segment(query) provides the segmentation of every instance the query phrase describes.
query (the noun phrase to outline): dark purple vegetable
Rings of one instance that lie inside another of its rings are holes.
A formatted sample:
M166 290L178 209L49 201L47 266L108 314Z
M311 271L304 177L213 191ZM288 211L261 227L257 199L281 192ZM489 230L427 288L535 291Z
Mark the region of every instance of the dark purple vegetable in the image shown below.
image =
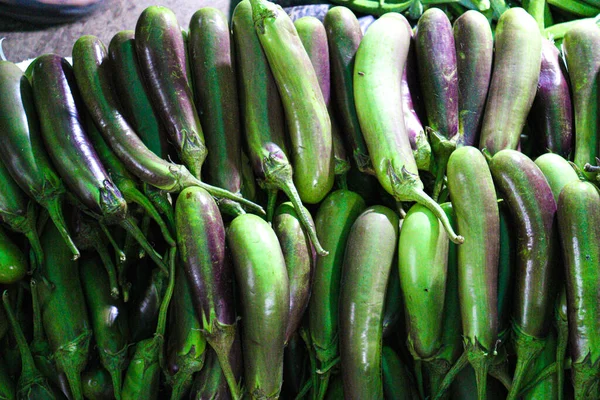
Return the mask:
M542 54L540 74L538 82L537 91L530 114L529 119L533 127L533 131L537 137L538 149L540 153L550 152L558 154L565 158L569 158L573 149L574 130L573 109L570 87L566 67L558 49L551 40L544 39L542 43Z

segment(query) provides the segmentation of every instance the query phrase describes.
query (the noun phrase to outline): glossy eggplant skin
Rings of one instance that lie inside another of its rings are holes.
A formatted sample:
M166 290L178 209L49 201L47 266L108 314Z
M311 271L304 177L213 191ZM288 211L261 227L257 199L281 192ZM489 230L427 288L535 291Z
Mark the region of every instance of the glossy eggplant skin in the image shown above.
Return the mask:
M382 358L382 320L387 282L397 248L399 219L395 212L385 206L374 206L368 208L356 219L349 234L345 252L340 295L339 319L340 323L340 352L345 399L383 399L384 395L381 366Z
M600 270L596 267L600 261L600 212L600 195L592 183L578 181L567 184L563 189L558 200L558 224L565 265L566 286L570 351L572 362L572 377L575 390L575 398L598 398L598 374L600 370L600 306L598 300L598 288L600 284Z
M125 219L127 212L127 204L100 161L85 132L83 119L80 114L83 106L78 94L73 70L67 60L56 55L41 55L33 62L32 73L32 84L36 105L42 128L42 136L51 159L64 182L90 212L98 216L107 216L112 223Z
M598 149L598 74L600 70L600 54L596 50L600 44L600 29L592 20L578 24L568 31L563 40L563 49L571 84L573 88L574 123L576 133L573 160L578 167L583 169L586 163L594 164Z
M53 222L57 225L59 231L71 248L74 256L78 257L79 253L68 233L61 206L65 196L66 189L61 179L51 163L43 144L40 132L40 125L35 107L33 92L30 82L16 65L7 61L0 61L0 92L3 98L0 104L0 130L3 134L2 146L0 146L0 158L19 187L30 197L43 207L47 209ZM43 265L43 258L37 261Z
M549 152L555 153L565 158L569 158L573 150L574 130L574 120L571 90L565 64L558 49L551 40L544 39L542 43L542 53L541 66L536 95L533 103L529 119L533 124L537 140L538 151L542 153Z
M493 38L490 24L482 13L471 9L455 20L453 28L457 57L457 64L459 99L459 134L458 145L475 146L479 143L479 135L483 118L483 113L490 83L492 71L493 47Z
M155 110L176 150L183 163L197 179L201 179L201 170L207 154L201 122L194 104L192 91L188 79L185 43L175 15L169 8L157 6L150 6L143 11L137 21L135 31L136 52L151 100L156 106Z
M190 20L188 51L194 85L195 102L205 138L208 153L206 161L206 180L209 184L226 189L233 193L239 193L242 185L241 158L241 147L242 139L240 125L237 83L232 42L226 16L216 8L204 7L197 11Z
M316 261L316 254L307 236L304 231L291 202L284 202L276 209L273 221L273 228L278 238L284 257L288 274L290 291L290 312L286 334L286 344L299 327L309 302L311 287Z
M512 150L504 150L497 153L490 162L490 169L496 185L509 205L514 223L517 230L517 265L515 276L517 281L514 296L513 320L525 333L537 337L546 337L551 325L551 315L556 292L554 283L557 277L555 263L557 245L555 216L556 212L556 204L550 187L541 170L525 154Z
M248 394L254 399L273 399L278 398L282 387L285 334L289 312L289 284L285 262L276 234L266 221L252 214L243 214L233 220L227 232L227 243L232 256L241 307L245 386Z
M343 6L335 6L328 11L323 21L327 34L329 47L331 72L331 84L333 107L340 117L340 124L345 142L351 150L358 169L362 172L374 173L369 157L367 146L363 137L355 108L352 77L353 75L355 55L363 36L358 19L350 9Z
M515 285L512 314L513 341L517 357L517 365L508 399L516 398L529 365L543 349L545 339L550 331L557 290L556 283L558 277L556 263L558 249L556 219L556 203L550 187L543 173L531 159L522 153L515 150L505 149L496 153L489 163L495 184L508 204L513 223L517 232L517 249L516 266L514 275Z

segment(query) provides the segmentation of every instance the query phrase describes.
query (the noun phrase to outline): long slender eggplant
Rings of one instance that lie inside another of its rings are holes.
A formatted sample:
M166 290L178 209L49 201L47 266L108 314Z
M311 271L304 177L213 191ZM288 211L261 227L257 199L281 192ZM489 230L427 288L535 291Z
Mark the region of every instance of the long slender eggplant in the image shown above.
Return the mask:
M404 312L404 307L400 285L398 268L393 268L390 275L386 291L384 313L382 322L383 328L383 338L385 339L392 336L396 331L405 332L404 323L405 319ZM402 228L402 219L400 222L400 231Z
M78 261L72 259L72 253L62 238L54 224L46 224L41 240L46 258L46 264L45 273L52 286L37 279L37 292L39 296L41 313L44 330L58 370L66 374L72 395L74 399L83 399L80 375L87 363L92 333L92 326L89 319L84 296L80 280L79 265Z
M57 397L47 381L37 368L23 332L19 323L11 307L9 298L8 291L4 291L2 298L5 310L12 327L13 333L19 349L21 360L21 373L17 385L17 397L20 399L30 399L35 400L56 399Z
M290 306L285 344L287 344L291 337L299 327L308 304L311 292L311 284L316 262L316 254L303 230L302 226L291 202L286 202L279 205L275 212L273 223L273 228L278 238L284 257L289 280L290 296Z
M399 218L391 209L381 206L373 206L366 209L355 221L348 236L344 258L340 296L339 320L340 324L340 352L345 399L383 399L383 388L381 371L382 323L383 308L387 282L397 248Z
M452 230L447 217L436 202L431 199L424 191L406 131L403 115L397 111L402 109L401 79L410 43L410 33L402 15L389 13L372 24L363 38L356 55L354 74L354 90L358 117L364 134L378 179L384 189L398 201L415 201L431 209L447 231L450 240L459 244L464 240Z
M314 68L290 18L280 6L265 0L250 0L256 32L278 87L285 113L289 136L292 146L291 150L294 173L294 183L303 202L315 204L321 201L332 188L334 181L334 163L331 124L325 101Z
M407 321L407 338L409 349L415 359L427 359L435 355L440 350L443 327L443 320L438 317L444 313L444 305L447 273L448 251L448 239L437 219L428 209L420 205L416 204L409 209L403 221L398 248L399 258L400 283L402 291Z
M237 61L239 92L248 155L259 183L269 192L269 205L266 218L271 221L278 189L283 190L294 206L318 254L323 256L327 253L320 244L314 228L304 210L300 197L293 181L293 169L286 155L284 115L280 97L267 60L255 31L252 15L252 8L249 0L242 0L233 11L232 25Z
M158 119L151 104L139 65L135 48L134 30L118 32L111 40L109 46L109 54L114 85L126 118L147 148L162 159L169 159L169 146L164 128ZM170 227L174 227L174 221L173 210L168 198L166 191L147 184L144 187L144 192L166 218L169 223Z
M202 324L202 331L207 341L216 353L229 385L233 398L238 399L241 395L238 379L234 372L235 367L229 363L229 356L232 349L237 327L235 310L233 300L233 270L226 255L226 238L225 229L219 209L210 194L201 188L187 188L179 196L176 203L176 217L177 241L183 264L195 301L196 312Z
M534 100L541 67L542 39L537 23L523 8L514 7L503 13L498 22L495 33L495 56L492 76L489 88L489 95L486 103L479 144L479 148L486 148L492 155L503 149L517 149L521 133Z
M28 271L28 262L27 258L19 246L11 240L2 227L0 227L0 284L10 284L18 282L25 277Z
M546 338L551 327L552 315L556 292L557 273L555 264L557 245L557 230L555 222L556 204L550 187L541 170L524 154L507 148L496 153L490 162L490 169L496 185L509 207L514 225L517 230L517 253L515 277L516 285L514 293L512 318L513 322L513 343L516 352L517 362L512 385L508 398L513 399L517 398L522 382L530 365L544 348Z
M429 134L435 165L436 179L433 196L436 200L441 190L449 156L456 147L459 136L459 89L457 67L457 59L453 32L451 23L445 13L440 8L430 8L424 12L418 22L415 40L416 44L416 53L423 98L427 116L427 124L430 129Z
M385 398L391 400L409 400L417 398L416 391L411 381L409 374L408 369L397 354L391 347L384 345L382 349L382 375Z
M301 394L307 382L311 377L309 368L310 362L310 357L308 353L306 344L302 338L305 331L301 334L296 331L287 342L284 352L283 388L282 390L283 396L296 398Z
M156 330L153 337L141 341L136 344L134 353L130 360L125 377L122 390L122 399L127 400L148 399L150 400L158 398L158 393L160 377L160 360L163 353L163 349L168 307L173 294L175 281L175 269L177 254L175 247L171 247L167 256L169 264L169 276L167 288L164 296L161 302Z
M490 83L492 71L493 47L493 38L490 24L483 14L473 10L469 10L456 19L453 26L454 39L456 48L458 83L458 113L459 133L458 146L476 146L479 142L479 138L483 117L483 113Z
M294 21L294 25L297 31L299 37L308 55L316 74L320 89L327 107L331 125L332 142L334 161L334 174L337 176L342 175L342 181L350 168L349 160L346 157L346 153L341 135L340 128L333 106L331 98L331 73L329 51L327 35L323 23L315 17L311 16L307 16Z
M155 330L157 320L159 316L160 306L166 292L167 284L167 280L164 274L160 270L156 268L152 270L149 281L146 286L142 286L139 282L136 286L144 288L139 295L129 302L128 312L129 314L131 338L132 342L137 342L151 337Z
M543 38L541 66L536 95L532 107L529 119L534 122L534 131L537 137L538 151L544 153L550 151L569 159L573 148L574 128L572 96L565 64L558 49L553 42Z
M318 398L323 399L327 391L328 381L333 367L338 363L339 350L338 345L339 329L338 314L342 268L347 239L352 226L356 219L366 208L365 202L361 196L348 190L338 190L329 194L321 204L315 218L316 229L324 244L329 248L330 254L326 257L318 257L315 269L314 283L309 303L308 318L311 342L317 362L317 369L323 377L318 384Z
M598 149L599 142L597 136L599 122L598 117L598 74L600 70L600 54L594 50L600 46L600 28L592 21L585 21L576 25L568 31L563 40L563 50L573 91L573 102L576 134L573 160L578 167L583 169L586 163L594 164Z
M38 213L36 204L24 193L13 179L5 165L0 160L0 221L5 223L10 229L26 236L38 262L44 259L41 245L37 230L37 219Z
M195 102L204 135L208 153L206 161L208 167L204 178L209 184L223 188L233 193L240 193L242 183L241 160L241 137L236 75L234 63L235 59L227 19L223 13L216 8L203 7L192 16L189 26L189 60L194 83ZM235 216L244 212L238 203L228 201L220 204L223 209Z
M100 161L85 131L82 118L79 111L83 105L80 102L72 68L65 59L53 54L46 54L34 60L32 70L32 85L42 129L42 136L49 154L57 170L69 189L74 193L81 205L87 212L107 225L118 224L133 235L151 257L162 269L167 271L161 258L150 245L127 211L127 203Z
M277 399L281 390L283 370L283 353L289 309L289 283L284 258L275 233L266 221L252 214L246 214L237 217L233 220L227 232L227 243L232 255L237 285L240 295L244 362L245 388L252 399Z
M101 364L110 373L115 399L121 399L122 375L127 366L127 352L129 345L129 331L127 315L124 303L119 299L115 299L109 295L109 281L103 272L103 268L99 259L94 257L84 257L80 263L81 277L86 302L91 319L93 333Z
M600 249L598 245L600 238L600 214L590 211L600 209L600 195L595 187L589 182L571 182L564 187L558 199L558 226L565 267L570 352L572 363L572 376L575 398L599 398L600 350L600 304L598 300L598 282L600 282L600 272L597 267L600 257Z
M430 359L434 358L441 349L444 326L444 319L438 317L444 313L447 275L448 251L449 241L445 232L432 212L423 206L415 204L409 210L403 220L398 247L398 260L399 276L405 312L407 343L408 348L416 363L417 375L422 377L421 365L427 366Z
M192 91L188 79L185 45L179 24L173 11L165 7L155 6L150 6L141 13L136 23L135 42L137 56L152 102L156 104L155 110L163 124L183 163L197 179L201 179L201 172L202 166L207 156L207 149L204 142L204 133L194 104Z
M62 212L62 204L66 190L59 176L52 166L43 145L30 82L16 65L7 61L0 61L0 90L3 99L0 105L0 129L3 133L3 140L0 149L0 157L13 178L25 193L47 210L66 242L71 247L74 257L79 257L79 252L69 235ZM43 259L38 259L38 263L43 266Z
M465 237L464 244L458 247L458 278L461 314L465 351L446 375L435 398L439 399L450 385L459 371L469 362L476 372L478 399L486 399L487 374L496 352L498 319L497 314L497 284L499 249L499 214L496 197L496 193L490 170L483 155L475 147L465 146L454 151L449 160L448 167L448 186L459 229Z
M194 306L189 283L182 265L178 264L176 273L174 294L169 309L169 321L167 329L166 363L165 374L169 385L172 389L171 399L182 399L191 386L194 373L202 370L204 365L206 353L206 340L201 331L202 327Z
M331 84L333 107L340 117L340 122L344 140L352 150L354 159L360 171L374 173L370 160L366 143L363 137L356 111L353 89L353 75L355 55L363 35L357 18L351 10L342 6L337 6L330 9L326 14L323 22L327 33L329 47L331 76Z
M164 190L172 192L178 192L188 186L201 186L217 197L229 198L260 212L261 208L237 195L202 182L191 174L189 170L183 166L165 160L153 153L143 142L128 123L120 110L119 102L114 90L110 74L110 64L104 44L96 37L88 35L78 39L73 49L74 69L83 99L94 121L108 144L130 172L144 182Z

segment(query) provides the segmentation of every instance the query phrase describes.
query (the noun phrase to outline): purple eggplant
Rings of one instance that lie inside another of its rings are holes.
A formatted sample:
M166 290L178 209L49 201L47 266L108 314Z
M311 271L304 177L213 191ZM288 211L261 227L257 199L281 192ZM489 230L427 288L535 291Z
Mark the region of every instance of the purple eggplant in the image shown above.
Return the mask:
M565 64L557 47L549 39L543 39L542 44L542 54L540 74L537 87L537 91L529 117L531 124L535 129L540 153L550 152L558 154L568 159L573 149L574 129L573 109L570 86Z

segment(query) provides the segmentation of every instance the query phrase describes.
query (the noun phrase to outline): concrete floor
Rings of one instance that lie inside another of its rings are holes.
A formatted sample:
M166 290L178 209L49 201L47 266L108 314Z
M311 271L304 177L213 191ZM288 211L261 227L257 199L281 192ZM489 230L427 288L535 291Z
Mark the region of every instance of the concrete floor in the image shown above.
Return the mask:
M126 0L105 0L104 4L90 16L73 23L54 26L36 26L16 21L0 15L0 38L5 37L2 47L8 60L15 62L23 61L47 53L55 53L64 57L69 57L74 43L81 35L90 34L98 36L107 46L114 34L121 30L135 29L137 19L143 10L150 5L159 5L171 8L175 13L181 26L186 29L193 13L200 8L209 6L221 9L227 16L233 9L230 4L236 5L238 0L140 0L136 1Z

